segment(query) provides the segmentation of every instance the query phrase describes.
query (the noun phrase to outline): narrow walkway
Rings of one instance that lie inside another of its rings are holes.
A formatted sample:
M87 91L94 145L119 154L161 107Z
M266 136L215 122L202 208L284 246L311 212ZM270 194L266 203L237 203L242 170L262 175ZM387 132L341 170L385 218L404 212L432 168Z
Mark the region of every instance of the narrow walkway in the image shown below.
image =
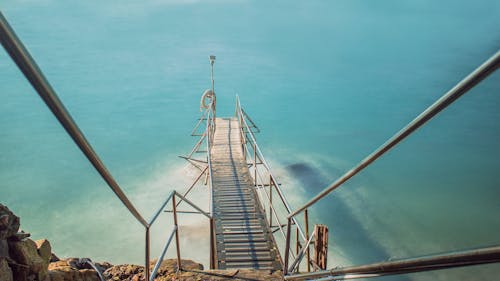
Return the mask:
M211 159L214 193L213 200L216 238L217 264L218 269L246 268L261 269L281 270L281 264L276 246L258 199L250 172L242 150L239 124L237 118L217 118L215 131L211 153Z

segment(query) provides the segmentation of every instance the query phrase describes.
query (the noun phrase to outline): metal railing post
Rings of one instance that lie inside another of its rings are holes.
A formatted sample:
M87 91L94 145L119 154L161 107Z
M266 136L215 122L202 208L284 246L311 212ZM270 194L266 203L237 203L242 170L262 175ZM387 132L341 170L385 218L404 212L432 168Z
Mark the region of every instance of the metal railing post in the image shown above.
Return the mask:
M288 218L287 221L287 232L285 248L285 257L283 270L285 276L286 275L288 274L289 254L290 250L291 230L291 218Z
M270 192L269 199L270 204L269 209L269 222L271 228L272 226L272 210L273 206L272 197L272 183L273 181L271 176L270 175L269 188Z
M149 281L150 277L150 270L149 266L150 262L150 226L148 226L144 229L146 229L145 234L146 238L145 236L145 280L148 281Z
M253 147L254 155L253 159L254 161L253 160L254 170L254 186L257 186L257 159L256 144L254 143Z
M177 194L174 194L174 195L172 199L173 211L174 221L174 225L176 229L175 233L176 245L177 263L178 265L177 270L179 271L181 270L181 266L180 249L179 236L178 232L179 230L177 218L177 214L176 199Z
M215 268L214 253L214 233L213 222L213 218L210 218L210 269L214 269Z
M299 231L297 225L296 228L296 255L299 255L300 249L300 245L301 247L299 240ZM296 268L297 273L299 271L300 263L299 263Z
M211 217L210 220L210 269L216 269L215 249L215 238L216 240L215 233L215 223L213 217Z
M305 229L306 237L309 237L309 226L308 213L308 209L305 209L305 214L304 212L305 220ZM310 270L310 250L308 246L306 251L307 257L307 272L310 272L311 268Z

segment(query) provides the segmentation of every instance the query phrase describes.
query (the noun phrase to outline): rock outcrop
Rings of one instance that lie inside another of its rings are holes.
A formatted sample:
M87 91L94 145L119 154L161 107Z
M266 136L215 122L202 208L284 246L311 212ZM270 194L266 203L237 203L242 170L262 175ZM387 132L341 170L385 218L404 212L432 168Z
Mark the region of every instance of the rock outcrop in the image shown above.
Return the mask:
M0 203L0 281L100 281L97 272L89 266L84 268L79 266L73 261L81 259L72 259L60 260L52 252L52 248L50 242L46 239L34 241L28 238L31 234L23 232L19 232L20 223L20 219L5 206ZM96 265L103 271L112 265L105 263Z
M90 264L90 259L84 258L74 258L60 259L53 253L50 242L46 239L34 241L29 239L30 233L19 232L20 219L16 216L5 206L0 203L0 281L100 281L99 275ZM182 270L178 271L177 259L167 259L162 262L155 279L157 281L197 281L202 280L211 281L234 280L261 280L272 281L283 280L280 271L250 270L204 271L201 264L188 260L181 260L181 266ZM126 264L113 266L105 261L104 263L92 263L102 274L105 281L141 281L145 280L144 266ZM154 268L155 262L150 263L150 270Z

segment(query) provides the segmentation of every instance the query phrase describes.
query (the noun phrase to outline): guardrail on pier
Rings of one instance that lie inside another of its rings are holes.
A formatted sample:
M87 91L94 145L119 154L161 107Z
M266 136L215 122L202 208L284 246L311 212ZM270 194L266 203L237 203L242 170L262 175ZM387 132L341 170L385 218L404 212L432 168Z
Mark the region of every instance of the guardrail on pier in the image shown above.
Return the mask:
M181 269L181 258L179 244L179 230L177 220L177 207L180 202L184 201L200 213L209 218L212 224L211 214L205 212L182 195L175 191L170 194L158 210L149 221L146 221L125 194L122 189L105 166L63 104L59 99L56 93L36 63L10 26L0 11L0 42L16 64L60 123L89 161L99 173L103 179L125 206L127 209L145 229L145 274L146 280L153 280L160 264L173 237L175 235L176 244L178 269ZM152 275L150 271L150 228L171 200L174 220L174 227L156 264ZM212 106L207 111L208 118L206 131L207 135L207 146L210 142L210 135L214 129L213 123ZM200 177L198 177L194 184L198 181ZM178 203L176 198L181 199Z

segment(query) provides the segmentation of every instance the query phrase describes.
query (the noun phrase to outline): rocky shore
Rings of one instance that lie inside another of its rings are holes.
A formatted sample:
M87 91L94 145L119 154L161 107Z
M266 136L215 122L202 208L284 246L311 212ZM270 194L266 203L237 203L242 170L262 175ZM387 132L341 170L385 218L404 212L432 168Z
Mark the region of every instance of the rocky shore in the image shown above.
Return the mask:
M51 243L46 239L32 241L29 234L19 230L20 226L20 219L4 205L0 204L0 281L101 281L100 274L105 281L139 281L144 280L144 266L127 264L123 265L115 265L105 262L93 262L87 258L58 258L52 251ZM282 280L281 272L265 270L227 270L223 271L211 270L203 270L203 265L189 260L181 260L181 271L177 271L177 260L169 259L162 262L155 280L160 281L187 280L192 281L205 280L209 281L214 280L267 280L271 281ZM154 265L154 261L150 265L151 270Z

